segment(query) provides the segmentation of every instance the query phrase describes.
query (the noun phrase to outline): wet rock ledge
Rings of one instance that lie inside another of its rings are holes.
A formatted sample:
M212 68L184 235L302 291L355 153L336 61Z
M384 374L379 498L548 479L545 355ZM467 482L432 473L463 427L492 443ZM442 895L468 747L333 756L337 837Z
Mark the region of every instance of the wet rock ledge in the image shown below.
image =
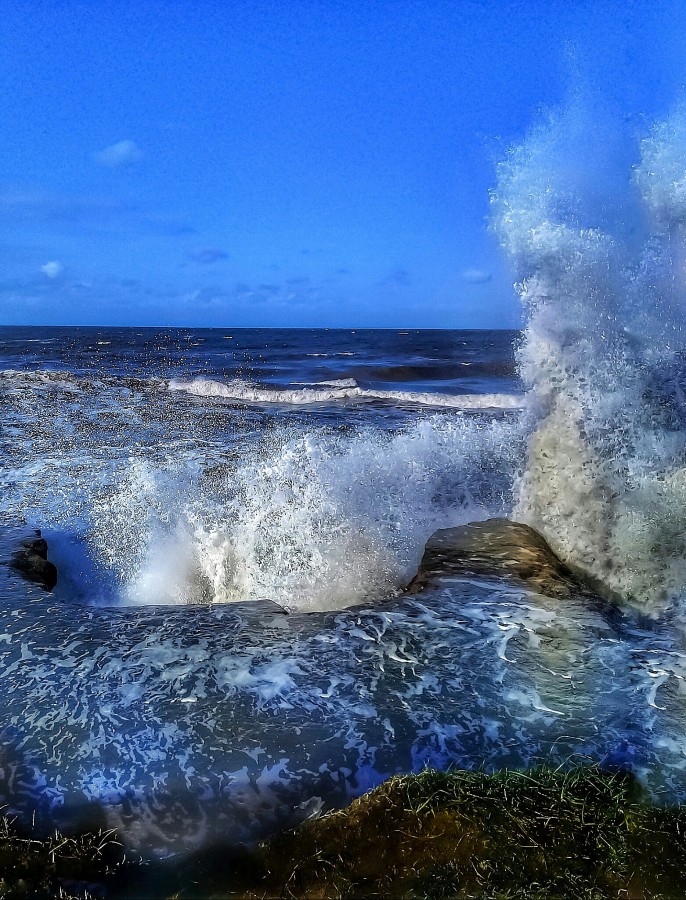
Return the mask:
M562 599L581 594L598 596L597 586L581 573L571 569L557 557L543 537L529 526L502 518L495 518L435 532L427 543L417 574L405 590L412 595L439 586L452 578L473 578L495 580L513 587L526 589L549 597Z
M18 577L31 582L45 591L52 591L57 583L57 570L54 564L48 560L48 546L39 529L32 529L23 524L12 523L3 519L0 523L0 581L4 587L12 588Z

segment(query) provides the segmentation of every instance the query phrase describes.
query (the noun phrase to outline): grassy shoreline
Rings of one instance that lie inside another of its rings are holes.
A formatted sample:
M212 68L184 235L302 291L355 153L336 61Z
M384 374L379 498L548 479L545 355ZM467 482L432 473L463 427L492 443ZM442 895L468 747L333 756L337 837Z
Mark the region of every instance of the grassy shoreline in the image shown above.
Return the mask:
M306 822L248 852L219 846L190 856L185 861L132 866L111 832L39 842L19 834L6 819L0 828L0 897L108 897L243 898L288 898L302 900L351 900L362 897L443 900L450 898L623 898L668 898L686 895L686 807L659 807L646 801L634 777L586 765L566 771L543 768L525 773L507 771L493 774L459 771L444 773L428 770L414 776L396 776L341 810Z

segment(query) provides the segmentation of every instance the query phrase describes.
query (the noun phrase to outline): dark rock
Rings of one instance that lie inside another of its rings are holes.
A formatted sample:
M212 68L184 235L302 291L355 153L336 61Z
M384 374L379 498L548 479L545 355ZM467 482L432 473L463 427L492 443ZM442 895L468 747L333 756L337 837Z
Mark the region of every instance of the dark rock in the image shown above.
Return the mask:
M30 548L26 548L18 551L14 554L10 562L10 566L21 573L23 577L38 584L48 591L52 591L57 584L57 570L55 565Z
M27 551L39 556L44 560L47 560L48 545L44 538L40 537L40 531L36 531L37 535L35 539L27 538L21 542L21 546Z
M417 593L425 589L438 586L443 579L458 577L493 579L554 598L565 598L573 594L595 592L594 587L578 571L573 571L558 558L541 535L529 526L499 518L436 531L429 540L417 574L407 587L408 593Z
M25 526L2 522L2 539L1 543L2 555L0 563L8 574L13 571L18 573L25 579L36 584L47 591L52 591L57 583L57 570L53 563L47 560L48 547L47 542L42 538L40 530L29 529Z

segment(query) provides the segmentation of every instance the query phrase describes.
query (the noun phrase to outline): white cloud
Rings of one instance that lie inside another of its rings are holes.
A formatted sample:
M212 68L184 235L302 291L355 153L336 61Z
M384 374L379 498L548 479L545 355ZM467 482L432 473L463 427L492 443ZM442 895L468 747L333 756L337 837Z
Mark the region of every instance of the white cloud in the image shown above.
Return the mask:
M95 154L95 159L103 165L113 168L130 166L137 162L142 158L143 154L141 150L135 142L131 140L122 140L105 148L101 151Z
M461 273L462 280L472 284L480 284L489 282L491 280L492 276L490 272L476 268L468 268Z
M52 260L41 266L40 269L48 278L55 279L59 277L64 270L64 266L62 262L58 260Z

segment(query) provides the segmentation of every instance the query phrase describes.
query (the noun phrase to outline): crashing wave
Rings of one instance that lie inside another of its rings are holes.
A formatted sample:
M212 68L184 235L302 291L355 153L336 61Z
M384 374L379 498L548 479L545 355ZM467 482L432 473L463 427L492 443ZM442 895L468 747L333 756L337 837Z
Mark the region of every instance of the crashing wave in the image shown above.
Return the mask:
M470 418L434 417L392 436L367 431L356 435L280 434L221 472L205 470L196 460L170 458L165 466L135 461L115 491L104 492L93 507L92 524L102 561L121 578L125 600L130 603L228 602L267 599L293 610L334 609L391 596L414 576L427 537L438 528L462 523L507 509L520 432L518 420L478 421Z
M519 276L518 290L527 316L526 332L518 352L519 370L528 389L527 404L531 432L527 463L518 481L515 517L537 528L565 560L590 572L610 590L653 613L683 593L686 583L686 405L682 388L686 369L684 319L686 240L686 113L682 108L652 130L633 161L620 142L603 136L577 105L539 127L501 165L492 203L497 233Z
M203 397L213 397L245 403L260 403L294 405L304 405L349 400L377 400L437 407L465 409L517 409L523 406L522 398L513 394L472 394L452 395L428 392L391 391L363 389L352 379L317 384L311 387L285 388L275 388L255 385L239 380L225 383L203 378L196 378L189 381L172 379L168 385L170 390L181 391Z

